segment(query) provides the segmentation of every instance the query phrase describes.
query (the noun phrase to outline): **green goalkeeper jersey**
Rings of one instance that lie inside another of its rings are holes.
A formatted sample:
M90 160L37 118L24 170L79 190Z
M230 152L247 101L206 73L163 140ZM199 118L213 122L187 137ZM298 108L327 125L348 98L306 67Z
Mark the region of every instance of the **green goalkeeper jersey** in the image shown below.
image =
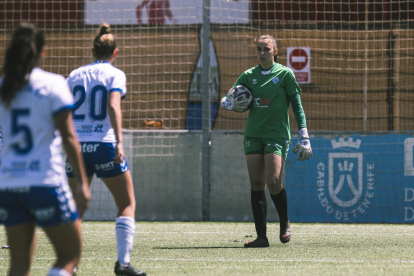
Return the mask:
M289 68L275 62L269 70L263 70L260 65L247 70L242 74L234 85L242 85L250 89L253 95L253 103L250 109L245 128L244 135L248 137L265 138L279 138L290 139L290 129L288 112L290 105L290 98L296 94L300 94L301 90L295 78L294 74ZM300 109L302 111L304 120L304 113L298 96ZM306 122L300 122L301 127L306 126Z

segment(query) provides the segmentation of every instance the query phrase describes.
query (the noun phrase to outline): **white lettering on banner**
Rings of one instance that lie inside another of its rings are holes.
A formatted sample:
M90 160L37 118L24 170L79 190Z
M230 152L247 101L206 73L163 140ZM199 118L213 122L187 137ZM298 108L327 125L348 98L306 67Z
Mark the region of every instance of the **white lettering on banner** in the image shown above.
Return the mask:
M367 212L371 203L371 200L374 196L374 182L375 178L374 171L374 163L367 163L364 174L363 153L359 152L344 152L332 152L328 154L329 159L329 163L327 171L328 175L327 185L325 185L325 165L322 161L316 165L317 173L317 177L316 181L318 198L322 206L328 214L332 214L336 220L348 222ZM355 143L351 137L347 141L340 137L339 141L331 140L333 149L349 148L359 149L361 142L358 138ZM364 186L364 177L367 183Z
M404 143L404 175L407 176L414 176L414 138L407 138Z
M412 188L405 188L405 195L404 200L405 202L409 202L414 200L414 189Z
M404 176L414 176L414 138L406 138L404 142ZM414 219L414 208L410 207L404 207L404 220L407 221L413 221ZM414 189L412 188L405 188L404 191L404 202L409 202L414 201ZM414 181L411 181L411 184L414 183Z
M404 208L405 210L405 219L403 220L408 221L414 220L414 209L410 207L406 207Z

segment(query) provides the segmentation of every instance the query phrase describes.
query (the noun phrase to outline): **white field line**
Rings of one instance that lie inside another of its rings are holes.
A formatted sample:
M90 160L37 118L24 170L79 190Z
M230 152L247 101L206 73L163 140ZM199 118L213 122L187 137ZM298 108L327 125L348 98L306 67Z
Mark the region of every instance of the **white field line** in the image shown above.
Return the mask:
M330 236L328 235L345 236L382 236L386 235L399 236L414 236L414 233L398 233L392 232L388 233L384 232L379 233L377 232L366 232L362 233L362 232L355 233L349 232L350 233L336 232L303 232L297 233L292 231L292 235L299 235L297 236L304 235L308 236L315 235L325 235ZM221 232L208 232L202 231L204 232L198 231L200 232L194 231L135 231L136 234L192 234L196 235L201 234L213 234L230 236L239 235L243 235L248 234L249 231L241 232L227 232L229 231ZM115 233L115 231L103 231L96 230L94 231L85 230L81 232L84 234L96 234L94 233L104 234L106 232L110 235ZM38 234L44 234L44 231L38 230L35 232ZM268 231L269 234L276 233L274 234L279 234L279 231L274 232L272 231ZM5 234L5 231L0 231L0 234Z
M245 267L243 266L206 266L202 268L204 269L245 269ZM300 269L315 268L315 266L287 266L283 267L279 266L278 268L291 269ZM393 268L413 268L414 266L412 265L396 265L394 266L387 266L386 269ZM346 266L339 265L334 267L336 268L349 269L355 269L356 267L355 266L351 265L344 265ZM94 267L90 267L82 266L86 269L102 270L106 271L107 269L106 268ZM158 265L154 265L156 266L151 266L151 269L161 269L166 268L166 267L167 266ZM384 267L380 266L375 266L365 265L364 268L378 268L383 269ZM181 266L174 266L168 265L168 267L167 268L172 269L179 269L183 267ZM45 269L44 265L40 267L35 266L31 266L31 269ZM10 267L6 266L0 266L0 268L8 269ZM318 269L324 268L322 267L318 267ZM361 268L363 267L359 266L357 268Z
M374 264L378 263L381 264L385 263L392 264L414 264L414 260L391 260L387 261L385 260L377 261L355 260L328 259L314 259L316 260L308 259L211 259L189 258L134 258L134 260L139 261L164 261L199 262L255 262L276 262L280 263L287 262L296 262L319 263L333 263L337 264L340 263L363 264ZM111 260L115 262L116 258L81 258L82 261L89 260ZM34 258L34 260L55 260L55 258ZM0 260L8 260L11 258L0 258Z

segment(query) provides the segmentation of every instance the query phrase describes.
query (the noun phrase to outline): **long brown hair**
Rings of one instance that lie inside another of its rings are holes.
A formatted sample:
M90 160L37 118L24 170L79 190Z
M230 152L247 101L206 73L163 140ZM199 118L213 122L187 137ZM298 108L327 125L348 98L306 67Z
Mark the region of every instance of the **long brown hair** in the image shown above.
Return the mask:
M99 29L93 43L93 47L95 51L95 57L99 60L106 60L110 58L116 48L116 42L113 35L111 33L110 25L106 23L100 25Z
M13 99L19 90L19 89L26 85L28 81L28 76L37 64L41 53L45 43L43 32L36 29L34 25L26 23L22 23L13 33L11 42L5 53L4 64L2 70L3 80L0 92L1 100L7 107Z

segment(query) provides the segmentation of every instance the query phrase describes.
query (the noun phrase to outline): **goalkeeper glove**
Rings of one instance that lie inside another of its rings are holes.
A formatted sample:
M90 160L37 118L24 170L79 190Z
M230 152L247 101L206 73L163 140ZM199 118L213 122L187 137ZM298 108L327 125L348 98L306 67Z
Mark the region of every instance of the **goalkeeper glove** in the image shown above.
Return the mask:
M293 150L294 155L295 154L299 151L298 160L298 161L302 161L307 160L312 156L312 151L307 130L307 128L303 128L299 130L301 138L296 145Z
M241 95L235 99L234 104L234 111L239 112L243 112L247 110L249 106L250 103L248 99L247 99L245 94L243 94Z
M221 107L226 110L231 111L239 112L243 112L247 110L249 106L249 101L246 97L245 95L242 95L235 99L231 97L227 97L226 99L221 101Z
M235 110L234 109L234 105L233 102L232 102L227 99L223 100L222 98L221 103L221 107L226 110L231 111Z

